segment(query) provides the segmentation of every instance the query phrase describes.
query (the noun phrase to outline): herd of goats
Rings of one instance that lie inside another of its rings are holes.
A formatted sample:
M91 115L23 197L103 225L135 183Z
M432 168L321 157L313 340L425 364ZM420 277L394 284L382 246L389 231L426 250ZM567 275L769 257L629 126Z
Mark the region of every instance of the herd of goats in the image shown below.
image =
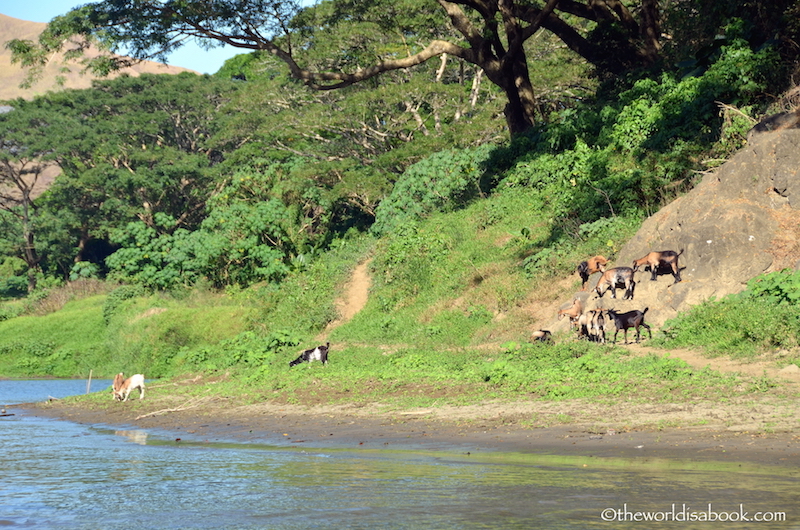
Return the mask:
M651 280L656 282L658 273L672 273L677 284L681 279L678 258L684 252L666 251L651 252L642 258L633 261L632 267L617 267L606 270L607 258L598 255L580 263L576 270L582 280L581 290L585 292L587 283L591 275L598 272L603 273L594 289L600 299L606 292L611 291L611 297L616 299L616 289L624 288L623 299L633 300L635 287L634 273L640 270L651 272ZM615 329L613 339L615 343L619 331L623 331L625 343L628 344L627 333L628 329L634 328L636 332L636 342L640 341L640 327L645 328L652 339L651 327L643 321L649 308L621 313L611 309L596 308L585 312L580 297L575 297L570 308L558 310L558 320L569 317L570 329L576 328L579 338L604 343L606 342L606 328L613 322ZM114 379L112 386L112 397L118 401L127 401L132 390L139 389L139 399L143 399L145 387L143 374L136 374L126 379L121 372ZM303 351L295 360L289 363L290 367L306 362L320 361L323 365L327 363L330 343ZM532 341L552 342L552 333L547 330L536 330L531 337Z
M678 258L683 253L683 249L678 252L670 250L650 252L642 258L634 260L631 267L618 267L607 269L608 260L602 256L595 256L578 264L577 271L582 281L581 291L585 291L587 283L591 275L597 272L602 273L594 289L599 299L607 292L611 291L611 297L616 299L616 289L624 289L623 300L633 300L635 287L634 273L640 270L651 272L651 281L656 281L658 273L671 273L678 284L681 280ZM612 309L596 308L585 312L580 297L575 297L570 308L558 310L558 320L569 317L570 329L575 328L579 338L602 343L606 343L606 330L613 324L615 329L613 339L615 343L619 331L623 331L625 343L628 344L627 331L632 328L636 330L636 342L640 341L640 328L645 328L652 339L651 327L643 321L649 308L621 313ZM531 337L532 341L552 342L552 333L547 330L536 330Z

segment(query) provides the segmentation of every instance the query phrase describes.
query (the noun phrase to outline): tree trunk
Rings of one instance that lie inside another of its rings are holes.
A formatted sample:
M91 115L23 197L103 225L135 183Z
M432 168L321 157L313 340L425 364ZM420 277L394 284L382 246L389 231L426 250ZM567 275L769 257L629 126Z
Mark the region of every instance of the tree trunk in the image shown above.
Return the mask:
M26 195L22 203L22 233L24 240L23 258L28 267L28 292L30 293L34 291L36 287L36 274L39 269L39 262L40 260L36 251L34 239L34 233L30 216L29 203L30 197Z
M508 73L505 81L502 85L508 100L504 113L511 137L524 132L536 124L535 116L537 105L534 91L530 79L524 54L518 54L517 60L507 67Z

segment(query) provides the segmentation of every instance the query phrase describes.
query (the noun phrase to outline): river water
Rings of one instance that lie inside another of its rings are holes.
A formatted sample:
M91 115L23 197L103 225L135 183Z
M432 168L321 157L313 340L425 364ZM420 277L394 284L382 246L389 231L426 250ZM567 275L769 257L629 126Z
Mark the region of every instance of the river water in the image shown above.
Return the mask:
M170 434L84 425L20 414L18 409L7 410L15 415L0 417L0 527L56 529L142 528L149 529L448 529L723 528L800 529L800 470L751 464L644 458L628 459L506 453L462 454L455 451L324 450L238 443L209 443L185 439L178 444ZM0 381L0 406L84 393L86 381ZM757 516L773 521L744 523L730 521ZM92 382L94 391L108 388L109 381ZM644 518L665 522L640 522Z

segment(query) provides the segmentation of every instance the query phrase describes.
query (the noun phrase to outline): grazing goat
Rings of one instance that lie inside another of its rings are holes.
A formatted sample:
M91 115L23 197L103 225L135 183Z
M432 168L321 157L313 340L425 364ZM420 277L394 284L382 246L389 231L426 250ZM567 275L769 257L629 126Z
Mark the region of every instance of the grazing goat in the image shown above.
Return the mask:
M124 380L118 388L114 389L114 398L119 401L127 401L130 394L133 390L138 388L140 393L139 400L143 399L145 390L144 377L142 374L136 374ZM114 384L117 384L118 378L122 378L122 372L114 378Z
M561 320L565 316L569 316L570 327L577 326L578 319L583 312L583 305L579 298L576 297L573 301L572 306L566 309L562 309L558 311L558 319Z
M327 365L327 360L330 342L325 345L321 345L314 348L303 351L298 358L290 362L288 366L292 367L303 362L321 361L323 365Z
M605 265L609 262L606 258L600 255L597 255L586 261L582 261L577 267L577 271L582 280L581 290L584 291L586 288L586 284L590 276L596 272L605 272Z
M611 290L612 298L616 298L616 287L625 287L625 293L622 299L629 299L633 300L635 287L634 274L634 269L627 267L617 267L605 271L599 280L595 288L599 298L602 298L606 291Z
M549 342L549 343L553 342L551 332L548 330L537 330L532 333L531 338L531 342Z
M632 267L634 272L638 271L639 267L644 266L645 272L649 266L651 273L651 281L656 281L659 269L668 267L675 279L675 283L681 282L680 270L678 262L678 257L685 251L682 248L679 253L671 250L649 252L647 255L642 258L633 261Z
M122 386L124 382L124 377L123 373L117 373L114 377L112 384L112 399L116 400L116 395L119 390Z
M614 320L616 328L613 340L616 344L616 337L620 329L624 331L625 344L628 344L627 335L627 330L634 327L636 331L636 342L638 343L640 339L640 327L644 327L648 332L650 340L652 337L652 333L649 325L644 322L645 313L650 309L646 307L643 311L637 310L630 311L623 313L619 313L612 309L607 310L608 315Z
M584 337L591 341L605 343L605 318L603 309L593 309L581 315L578 322L579 328L579 338Z

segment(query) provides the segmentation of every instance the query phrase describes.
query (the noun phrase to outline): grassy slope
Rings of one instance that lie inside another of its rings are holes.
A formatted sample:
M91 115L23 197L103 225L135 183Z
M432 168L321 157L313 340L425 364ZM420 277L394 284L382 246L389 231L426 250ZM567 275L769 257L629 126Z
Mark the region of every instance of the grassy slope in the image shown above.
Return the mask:
M506 197L499 195L458 212L435 216L406 236L379 240L364 238L344 242L304 272L298 273L278 289L266 285L229 293L195 292L178 296L157 295L128 300L119 306L107 325L103 319L104 295L72 301L59 311L40 317L18 317L0 323L0 373L7 376L41 375L85 376L91 367L97 377L119 372L143 372L149 377L182 377L200 372L226 381L201 390L254 401L347 403L388 402L400 407L476 403L487 400L562 400L575 398L648 402L726 400L742 392L742 379L708 370L694 370L680 360L655 355L635 356L621 348L577 342L570 337L559 337L556 346L527 343L529 332L539 326L535 311L573 292L579 280L568 269L525 275L520 265L537 239L548 235L547 211L534 209L529 197L519 194ZM335 317L335 304L354 266L371 256L373 283L366 307L351 320L329 331L324 325ZM322 340L332 342L331 363L325 368L314 364L287 368L299 350ZM574 251L580 256L596 251L602 242L589 240ZM761 383L757 390L777 395L785 390Z

